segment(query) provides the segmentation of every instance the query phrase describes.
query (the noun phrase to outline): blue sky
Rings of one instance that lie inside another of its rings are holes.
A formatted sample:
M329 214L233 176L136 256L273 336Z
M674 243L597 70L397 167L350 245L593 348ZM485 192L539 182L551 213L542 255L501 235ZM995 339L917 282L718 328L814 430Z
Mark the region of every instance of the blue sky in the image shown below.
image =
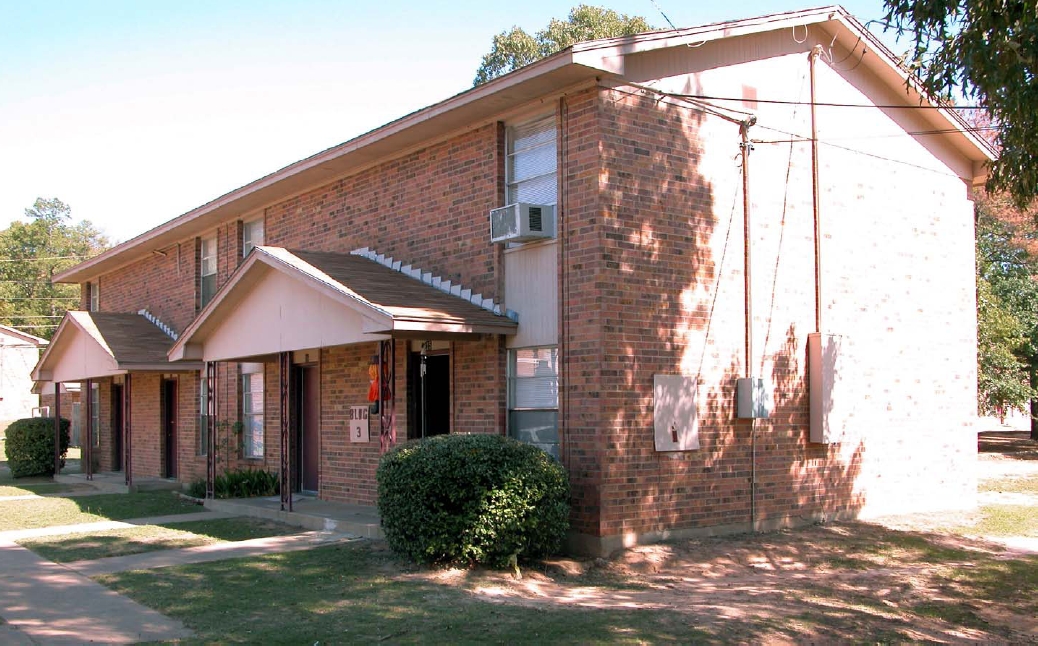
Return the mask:
M495 34L516 24L533 33L554 17L564 18L575 2L529 0L513 3L477 1L436 2L295 0L49 1L0 0L0 228L19 218L37 197L58 197L72 207L74 218L91 220L117 241L125 240L272 171L469 88L477 66ZM824 2L791 4L783 0L757 0L735 4L656 0L656 4L679 27L819 6ZM656 27L667 26L652 0L589 1L594 4L645 17ZM884 17L882 0L860 0L843 5L863 22Z

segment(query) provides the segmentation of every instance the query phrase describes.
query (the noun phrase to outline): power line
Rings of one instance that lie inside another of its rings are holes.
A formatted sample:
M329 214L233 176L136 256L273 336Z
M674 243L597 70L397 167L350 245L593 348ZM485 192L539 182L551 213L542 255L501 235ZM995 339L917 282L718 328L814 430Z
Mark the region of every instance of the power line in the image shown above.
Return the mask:
M91 258L93 256L86 256L75 255L71 256L38 257L12 258L0 258L0 262L9 262L13 263L15 262L38 261L61 260L83 260Z
M954 105L950 104L932 105L865 104L830 102L820 102L816 101L813 105L825 107L862 108L882 109L933 110L945 109L952 110L982 110L984 106L970 105ZM784 105L811 105L811 101L752 98L740 97L725 97L712 95L692 94L684 94L665 92L659 92L668 96L678 98L717 101L740 102L751 102Z
M675 25L663 11L657 3L656 0L650 0L651 4L656 8L671 28L672 29L676 29Z

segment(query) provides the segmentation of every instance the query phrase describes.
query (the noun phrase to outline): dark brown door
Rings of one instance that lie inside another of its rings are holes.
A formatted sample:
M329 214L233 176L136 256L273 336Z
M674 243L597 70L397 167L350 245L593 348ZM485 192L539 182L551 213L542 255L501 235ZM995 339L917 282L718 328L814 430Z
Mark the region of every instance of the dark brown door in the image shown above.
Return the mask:
M123 468L123 439L124 435L123 418L124 405L123 392L123 386L120 384L112 384L112 421L111 425L113 437L113 449L112 462L114 471L121 471Z
M408 417L409 424L408 440L450 433L450 359L448 353L428 354L412 353L409 364L409 396Z
M319 485L320 434L319 430L320 416L320 390L319 371L316 366L303 366L299 369L298 390L298 413L297 418L299 427L297 433L300 466L299 485L300 491L317 492Z
M175 478L177 474L177 386L177 381L165 378L162 382L162 422L164 442L164 478Z

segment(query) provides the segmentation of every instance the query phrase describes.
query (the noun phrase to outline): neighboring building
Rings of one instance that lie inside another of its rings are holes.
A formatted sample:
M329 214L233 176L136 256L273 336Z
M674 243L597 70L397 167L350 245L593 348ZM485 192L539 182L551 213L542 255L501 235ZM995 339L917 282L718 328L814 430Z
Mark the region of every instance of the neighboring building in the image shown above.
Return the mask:
M48 344L46 340L11 327L0 325L0 422L7 422L40 414L38 397L33 391L32 369L40 358L40 349Z
M82 284L84 312L69 313L36 371L37 380L89 381L101 469L119 468L122 450L136 473L194 480L208 470L252 466L280 471L291 487L335 502L376 503L375 471L381 450L392 443L445 432L509 434L558 455L572 479L574 548L601 554L632 543L699 533L773 527L826 518L974 505L976 341L971 188L980 181L992 153L951 113L924 102L886 49L840 7L583 43L261 178L66 271L56 280Z

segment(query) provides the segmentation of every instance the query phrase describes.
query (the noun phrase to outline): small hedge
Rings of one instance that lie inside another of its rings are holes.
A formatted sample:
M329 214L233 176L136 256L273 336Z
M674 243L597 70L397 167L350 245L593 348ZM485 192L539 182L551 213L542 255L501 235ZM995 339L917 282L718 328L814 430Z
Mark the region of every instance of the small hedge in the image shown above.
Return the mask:
M277 474L266 470L248 469L241 469L216 476L214 483L214 497L219 499L232 498L243 498L278 495L280 491L280 480ZM204 478L192 482L188 490L189 495L198 498L204 498L206 493L206 482Z
M514 558L521 560L553 554L560 548L569 525L569 486L566 471L544 451L500 435L443 435L396 447L382 457L377 471L378 505L384 533L391 548L418 562L483 564L502 568Z
M54 418L37 417L20 419L11 423L6 430L5 452L12 477L49 476L54 474ZM68 419L61 419L60 466L64 466L66 453L69 445L70 423Z

